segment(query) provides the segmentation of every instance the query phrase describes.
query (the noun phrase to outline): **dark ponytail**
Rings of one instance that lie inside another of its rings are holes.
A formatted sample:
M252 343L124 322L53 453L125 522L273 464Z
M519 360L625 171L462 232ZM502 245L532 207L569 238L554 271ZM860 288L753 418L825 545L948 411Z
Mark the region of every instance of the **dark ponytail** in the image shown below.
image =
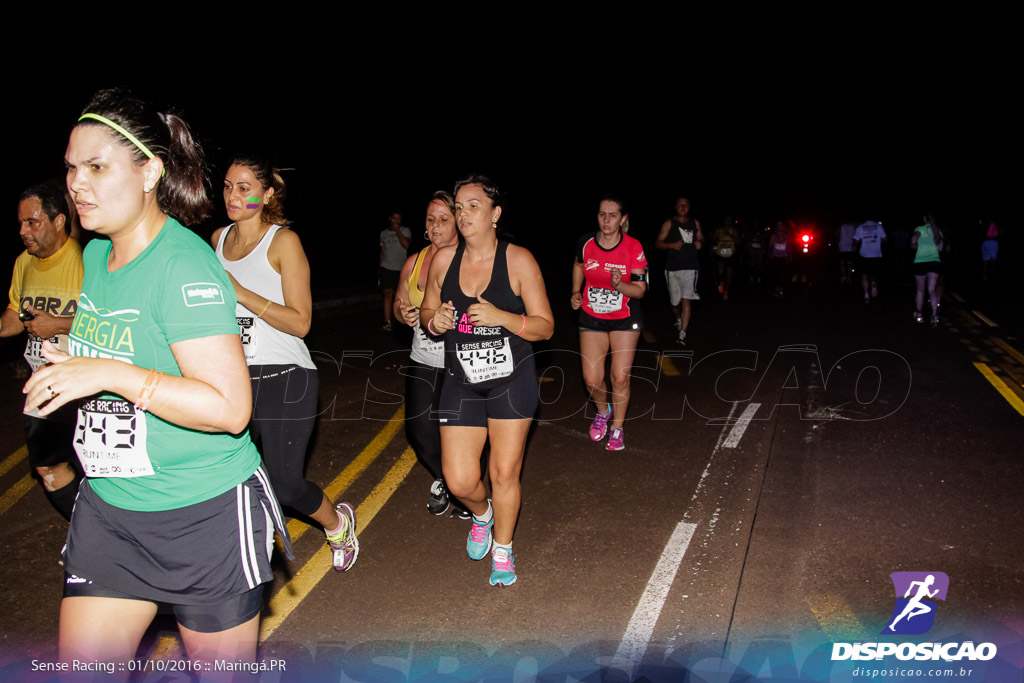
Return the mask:
M173 113L160 113L124 89L106 89L96 93L82 113L101 116L117 124L133 135L141 144L164 163L165 174L157 183L157 203L162 211L185 225L192 225L202 222L210 215L212 207L208 194L209 181L201 145L193 137L185 121ZM145 164L149 158L139 146L116 130L103 122L88 118L81 121L76 125L100 126L107 129L113 139L130 151L136 164Z

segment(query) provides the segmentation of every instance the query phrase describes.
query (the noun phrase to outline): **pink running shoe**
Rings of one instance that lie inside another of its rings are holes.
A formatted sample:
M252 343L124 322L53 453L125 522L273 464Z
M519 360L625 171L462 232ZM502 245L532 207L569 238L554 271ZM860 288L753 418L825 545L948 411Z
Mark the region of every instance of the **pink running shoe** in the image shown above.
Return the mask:
M610 451L619 451L624 449L623 430L620 428L612 427L606 449Z
M589 429L589 434L592 441L598 442L604 439L608 430L607 423L611 416L612 412L610 409L607 413L598 413L595 417Z

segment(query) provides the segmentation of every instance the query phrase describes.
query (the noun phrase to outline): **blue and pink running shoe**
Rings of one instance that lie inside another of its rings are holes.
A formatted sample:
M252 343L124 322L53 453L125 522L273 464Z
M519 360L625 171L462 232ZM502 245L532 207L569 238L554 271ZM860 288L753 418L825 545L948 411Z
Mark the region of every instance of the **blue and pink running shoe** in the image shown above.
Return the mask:
M467 552L469 557L474 560L480 560L484 558L491 548L492 540L493 514L491 520L484 522L480 521L474 516L472 520L471 528L467 540Z
M495 547L492 552L492 571L490 579L491 585L498 586L509 586L515 583L517 579L516 571L513 554L508 550L502 547Z

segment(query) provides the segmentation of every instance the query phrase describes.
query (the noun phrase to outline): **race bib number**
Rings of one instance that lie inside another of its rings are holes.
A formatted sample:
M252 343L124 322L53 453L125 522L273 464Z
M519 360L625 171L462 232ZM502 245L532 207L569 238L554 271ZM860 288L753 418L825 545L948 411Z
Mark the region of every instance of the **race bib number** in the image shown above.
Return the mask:
M730 246L719 246L716 251L720 257L731 257L733 254L733 248Z
M123 399L93 399L83 403L79 409L74 441L74 446L87 476L128 478L149 475L154 473L146 448L146 422L144 412L138 411L132 403Z
M477 383L509 376L513 373L513 360L508 338L504 338L460 344L456 344L456 354L469 383Z
M244 317L238 316L237 321L240 328L240 335L244 353L247 363L251 363L255 360L257 347L255 318L251 317Z
M594 313L603 314L616 312L622 309L623 301L623 295L618 290L589 287L587 293L589 306Z
M28 337L24 357L30 366L33 373L48 363L42 354L42 345L43 341L48 341L60 350L66 353L68 352L68 335L58 335L48 339L44 339L28 333Z
M680 230L682 237L682 241L686 244L692 244L694 240L695 230L687 230L681 228Z
M426 330L418 324L413 331L418 343L419 347L429 354L443 354L444 342L442 337L433 337L427 334Z
M53 345L58 345L58 338L54 337L47 340L28 333L28 336L24 357L30 366L33 373L48 363L42 354L42 345L43 341L50 341Z

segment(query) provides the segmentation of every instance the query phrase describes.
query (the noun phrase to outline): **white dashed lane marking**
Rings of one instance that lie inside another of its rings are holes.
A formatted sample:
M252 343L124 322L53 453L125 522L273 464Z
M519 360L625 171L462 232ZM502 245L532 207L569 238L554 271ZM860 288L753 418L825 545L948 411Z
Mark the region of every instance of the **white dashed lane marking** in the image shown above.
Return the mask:
M746 430L760 406L760 403L749 403L729 433L722 445L725 448L736 448Z
M612 666L632 677L644 656L675 577L698 525L680 521L675 528L658 561L627 627L613 660ZM759 402L748 404L738 419L732 417L738 404L734 403L695 489L691 501L696 499L710 473L712 463L721 448L735 449L760 406Z
M642 660L674 579L696 528L696 524L679 522L668 542L649 580L642 596L634 612L611 665L623 671L632 678L636 667Z

